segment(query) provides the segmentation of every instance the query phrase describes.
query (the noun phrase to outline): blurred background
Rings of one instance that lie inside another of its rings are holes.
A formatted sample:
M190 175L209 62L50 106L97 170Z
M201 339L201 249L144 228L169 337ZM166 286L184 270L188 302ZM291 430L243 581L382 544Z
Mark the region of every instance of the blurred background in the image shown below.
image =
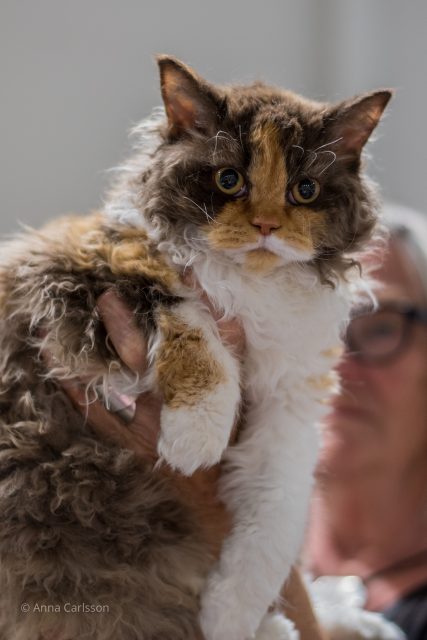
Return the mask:
M425 210L424 190L427 155L425 114L427 101L427 1L421 0L263 0L257 3L240 0L207 2L192 0L146 2L140 0L0 0L0 22L1 116L0 121L0 233L14 231L21 222L36 225L59 214L85 211L100 205L109 179L107 169L121 162L129 147L127 131L161 101L154 53L171 53L181 58L210 80L223 83L264 79L316 99L336 100L379 87L395 87L397 94L371 148L370 172L380 184L384 198Z

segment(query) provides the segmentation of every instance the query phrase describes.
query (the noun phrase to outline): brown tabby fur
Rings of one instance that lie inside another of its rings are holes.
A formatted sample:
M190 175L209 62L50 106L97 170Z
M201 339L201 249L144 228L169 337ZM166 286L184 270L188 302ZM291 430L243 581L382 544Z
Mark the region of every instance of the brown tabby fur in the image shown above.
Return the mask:
M222 376L204 357L200 335L176 324L172 308L183 292L177 271L170 267L144 232L96 213L86 218L70 218L52 223L39 232L29 231L2 249L0 269L0 640L85 640L190 640L198 638L198 596L213 559L201 511L196 513L183 483L171 482L167 470L154 471L129 452L100 441L71 404L57 380L77 374L95 377L123 367L107 340L96 309L97 296L112 286L129 302L147 338L162 322L166 338L157 365L158 383L170 405L189 399L188 389L216 383ZM316 103L259 83L246 87L217 88L207 84L181 63L169 58L160 58L161 76L168 121L157 126L158 145L142 162L138 153L116 184L111 196L115 210L132 208L160 228L160 239L180 244L196 228L203 228L213 246L220 248L249 242L254 229L245 220L256 215L260 202L271 203L269 215L278 216L285 183L308 171L323 184L322 196L310 207L290 207L283 234L314 247L317 254L309 267L329 283L351 263L344 251L357 248L371 233L375 220L375 203L370 190L360 177L360 158L345 146L347 115L361 99L334 106ZM231 200L212 189L212 169L218 166L239 166L246 171L254 187L251 201ZM390 96L385 92L366 97L366 118L372 117L372 129ZM337 158L331 169L328 155L302 157L298 148L315 149L344 135L334 148ZM63 613L64 603L108 604L107 613ZM196 371L177 354L180 340L193 345L194 361L204 364ZM252 255L250 268L261 270L274 268L274 256ZM173 96L179 86L188 93L187 109L177 109ZM34 605L60 605L61 613L33 612ZM50 349L55 365L49 368L40 356L41 345ZM179 373L172 375L167 363L182 359ZM21 612L20 603L29 603L30 613ZM181 386L176 382L187 366ZM211 216L221 224L210 225ZM277 171L283 176L278 186Z
M49 327L47 344L61 364L80 371L87 369L87 354L93 352L93 345L106 344L95 308L96 297L105 287L117 286L128 298L131 283L136 310L149 281L153 298L169 298L164 289L173 276L157 264L141 260L144 234L124 233L117 242L110 240L112 228L102 230L98 216L82 220L72 219L51 226L42 233L23 240L15 259L10 259L0 276L2 299L0 325L1 379L0 493L0 638L10 640L36 640L53 631L56 638L138 639L197 638L197 596L211 562L204 537L180 492L161 474L138 462L131 453L100 442L76 412L56 382L46 378L46 368L39 356L39 326ZM62 606L66 603L108 604L108 613L20 613L20 603ZM100 356L97 364L92 362L91 368L106 367ZM141 325L150 321L141 315ZM105 346L103 355L112 359Z

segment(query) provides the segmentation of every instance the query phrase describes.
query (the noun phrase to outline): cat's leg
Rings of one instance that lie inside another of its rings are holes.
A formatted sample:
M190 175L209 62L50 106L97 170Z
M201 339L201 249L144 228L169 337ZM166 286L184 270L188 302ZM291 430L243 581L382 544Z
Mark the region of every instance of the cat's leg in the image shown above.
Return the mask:
M157 385L163 395L164 401L161 416L161 433L158 445L159 454L173 467L190 476L197 468L211 466L219 461L228 443L240 401L239 362L221 342L214 322L209 313L199 303L183 302L170 309L161 309L158 314L159 341L155 348L155 364L154 369Z
M284 405L283 396L263 400L249 410L246 427L238 444L227 452L226 463L229 468L222 481L222 496L235 517L234 528L230 537L225 541L218 566L209 577L202 599L201 626L207 640L246 640L254 637L260 623L268 608L278 596L281 586L287 577L301 545L319 439L312 419L309 402L301 412L292 411Z

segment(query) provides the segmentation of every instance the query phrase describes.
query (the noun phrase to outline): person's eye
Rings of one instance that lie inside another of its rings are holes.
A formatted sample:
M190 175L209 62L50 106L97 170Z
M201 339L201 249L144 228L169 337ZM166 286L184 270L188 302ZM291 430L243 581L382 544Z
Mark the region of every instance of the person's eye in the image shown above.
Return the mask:
M393 323L389 322L381 322L372 325L366 329L365 333L367 338L376 339L386 338L395 334L399 332L400 328Z
M214 178L216 186L221 192L234 197L239 197L245 195L247 191L245 180L242 174L234 168L230 167L226 167L220 169L215 172Z
M294 184L288 193L288 199L293 205L304 204L309 204L315 201L319 195L320 191L320 185L317 180L310 178L305 178Z

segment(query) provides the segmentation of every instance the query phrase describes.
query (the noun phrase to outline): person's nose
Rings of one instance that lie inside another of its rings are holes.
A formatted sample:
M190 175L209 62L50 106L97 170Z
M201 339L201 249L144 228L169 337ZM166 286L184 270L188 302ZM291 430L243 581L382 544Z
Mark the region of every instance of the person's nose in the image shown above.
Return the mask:
M345 350L341 358L336 366L336 371L338 372L340 379L343 383L347 382L362 382L366 377L366 365L354 354L346 350Z

